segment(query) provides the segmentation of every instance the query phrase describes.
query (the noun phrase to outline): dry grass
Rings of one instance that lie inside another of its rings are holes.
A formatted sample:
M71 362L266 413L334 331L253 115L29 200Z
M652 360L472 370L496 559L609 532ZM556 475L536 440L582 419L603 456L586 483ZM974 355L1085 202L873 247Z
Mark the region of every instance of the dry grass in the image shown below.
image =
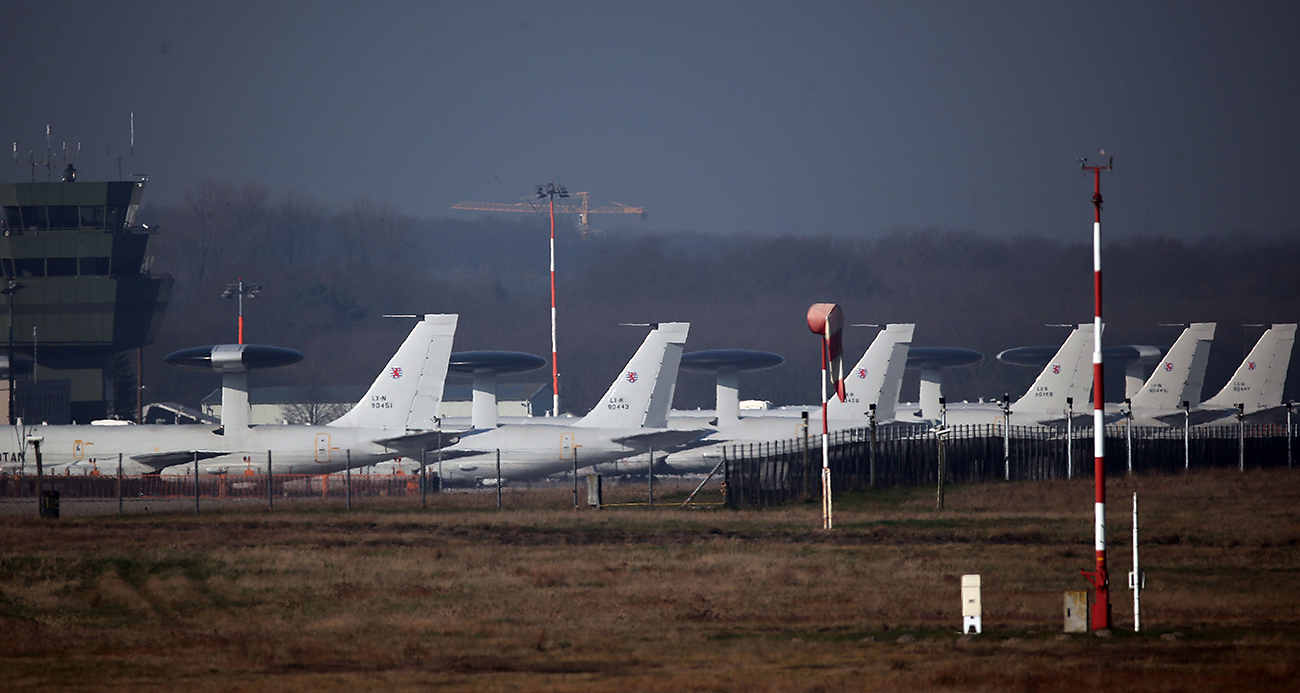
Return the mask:
M759 511L565 510L288 510L39 522L15 518L0 519L0 676L7 690L403 690L658 691L917 690L1063 691L1103 685L1133 691L1291 690L1300 676L1300 474L1215 472L1111 482L1111 581L1122 588L1129 565L1129 493L1142 493L1144 567L1149 574L1141 635L1131 633L1131 592L1115 589L1113 637L1060 636L1062 592L1087 586L1077 570L1092 567L1090 481L949 488L946 511L935 514L931 491L889 490L840 498L835 532L821 532L817 505ZM985 634L960 637L959 578L970 571L983 574Z

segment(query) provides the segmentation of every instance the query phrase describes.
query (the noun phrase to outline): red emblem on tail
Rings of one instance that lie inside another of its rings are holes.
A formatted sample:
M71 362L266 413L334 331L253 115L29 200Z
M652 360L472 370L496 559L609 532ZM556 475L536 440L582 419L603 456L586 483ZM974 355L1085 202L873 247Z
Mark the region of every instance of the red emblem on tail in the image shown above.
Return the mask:
M400 379L402 376L402 369L399 367L394 367L390 369L390 374L391 378L396 379Z
M626 374L626 378L629 383L634 383L637 381L638 377L636 372L629 372Z

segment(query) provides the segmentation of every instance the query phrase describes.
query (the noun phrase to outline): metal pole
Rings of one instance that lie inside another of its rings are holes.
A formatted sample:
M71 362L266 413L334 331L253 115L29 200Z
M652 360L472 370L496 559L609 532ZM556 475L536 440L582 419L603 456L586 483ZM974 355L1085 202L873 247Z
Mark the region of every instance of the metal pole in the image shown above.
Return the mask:
M654 483L653 460L653 447L648 450L648 497L648 508L653 508L654 498Z
M120 518L123 514L123 499L122 480L123 472L122 461L123 457L122 453L119 452L116 479L116 487L118 503L118 514Z
M40 445L42 441L40 438L29 438L28 440L33 447L35 456L38 481L37 489L38 511L38 518L45 518L44 505L44 481L42 455L41 456Z
M1004 416L1004 481L1010 481L1010 463L1009 444L1010 438L1009 434L1010 422L1009 418L1012 413L1010 409L1009 398L1009 394L1004 393L1002 405Z
M560 397L558 385L558 371L556 325L556 293L555 270L555 241L554 200L556 196L563 198L569 197L568 190L552 183L544 187L539 186L537 192L539 198L545 197L549 198L550 223L550 278L551 314L552 370L553 402L552 416L560 415Z
M352 507L352 499L351 476L350 471L351 467L350 454L350 448L346 452L345 482L346 496L346 509L350 511Z
M1132 427L1133 417L1131 399L1126 399L1127 410L1125 414L1126 449L1127 457L1127 473L1130 477L1133 473L1132 435Z
M940 396L939 401L941 417L941 427L936 436L937 440L938 454L936 499L936 512L943 510L944 504L945 447L945 438L948 433L946 425L946 398Z
M1236 403L1238 426L1239 458L1239 472L1244 472L1244 447L1245 443L1244 430L1244 403Z
M199 467L198 469L198 454L196 451L193 455L194 492L194 508L196 517L199 513L200 509Z
M1190 468L1190 405L1189 401L1183 401L1182 406L1184 413L1184 423L1183 432L1185 459L1184 468L1187 472Z
M1102 354L1102 332L1101 215L1103 200L1100 190L1100 174L1102 170L1112 170L1114 165L1098 166L1087 166L1087 161L1082 160L1082 170L1094 172L1094 193L1092 200L1094 207L1093 246L1094 284L1094 336L1093 355L1094 441L1095 483L1094 520L1095 536L1096 568L1094 572L1082 571L1087 579L1094 585L1096 594L1095 607L1092 616L1092 629L1097 630L1109 629L1111 622L1108 573L1106 559L1105 494L1104 406L1104 368Z
M1143 577L1139 565L1139 526L1138 503L1138 494L1134 491L1133 497L1132 532L1132 553L1133 569L1130 575L1130 587L1133 592L1134 626L1134 632L1140 631L1140 593L1143 586Z
M502 507L502 488L503 482L501 472L501 467L500 450L496 449L496 506L499 511Z
M421 453L420 466L421 505L422 510L427 508L427 484L426 461L426 451L422 445Z
M826 389L830 355L830 344L828 339L822 339L822 368L821 387L822 409L822 501L824 529L833 529L833 511L831 495L831 479L829 467L828 401Z
M441 426L441 421L439 418L436 423L437 425L437 434L438 444L437 455L438 475L440 487L439 492L441 494L445 485L445 481L443 476L442 457Z
M870 443L871 447L870 452L869 484L873 489L876 485L877 473L877 433L876 404L872 403L869 408Z
M1288 469L1293 469L1292 460L1292 437L1293 433L1292 420L1293 403L1289 401L1286 404L1286 431L1287 455Z
M1066 440L1067 464L1067 479L1073 479L1072 432L1072 413L1073 397L1067 397L1066 400L1067 407L1066 424L1067 433Z
M273 490L273 478L272 455L272 450L267 450L267 490L268 510L273 510L273 501L274 497Z

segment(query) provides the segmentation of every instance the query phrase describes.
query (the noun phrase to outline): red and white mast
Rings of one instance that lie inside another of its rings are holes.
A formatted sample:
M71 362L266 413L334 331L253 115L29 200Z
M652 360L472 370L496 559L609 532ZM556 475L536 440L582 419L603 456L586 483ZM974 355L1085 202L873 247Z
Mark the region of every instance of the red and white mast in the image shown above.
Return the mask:
M1093 366L1095 484L1095 538L1096 568L1094 572L1080 571L1095 586L1096 594L1091 623L1093 630L1110 629L1111 615L1108 574L1106 562L1105 499L1104 407L1102 343L1101 215L1103 200L1100 190L1100 172L1113 170L1113 158L1104 166L1087 166L1087 159L1081 159L1082 170L1094 172L1094 194L1092 200L1094 207L1093 248L1094 270L1094 304L1095 308Z
M558 374L556 324L556 294L555 271L555 228L554 201L555 197L567 198L571 195L564 186L557 186L553 183L544 186L538 186L536 194L538 198L549 198L550 216L550 269L551 327L553 407L552 416L560 416L560 398L558 386Z

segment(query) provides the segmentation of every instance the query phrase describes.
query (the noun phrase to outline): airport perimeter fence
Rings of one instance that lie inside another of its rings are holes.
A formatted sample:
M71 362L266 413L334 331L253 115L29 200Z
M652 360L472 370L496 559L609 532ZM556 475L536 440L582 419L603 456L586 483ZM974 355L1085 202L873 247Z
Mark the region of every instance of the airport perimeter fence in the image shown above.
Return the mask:
M942 449L944 483L1092 478L1095 472L1093 430L1090 425L1062 428L1012 426L1009 430L1000 424L949 426L943 435L927 425L879 426L874 433L868 428L839 431L829 434L828 459L833 493L870 488L937 485ZM1186 428L1131 427L1121 424L1105 427L1106 474L1173 472L1214 467L1293 467L1292 451L1298 429L1272 424L1237 424ZM730 446L724 452L725 498L731 507L771 505L820 498L822 457L820 434L801 439Z
M0 515L38 515L38 486L57 493L58 515L67 517L160 512L200 512L207 510L262 510L287 509L318 510L379 509L383 510L456 509L464 510L589 508L588 469L580 470L576 486L571 474L534 482L512 482L500 487L439 488L435 474L401 473L336 473L328 475L271 475L258 472L221 475L200 475L196 489L193 473L127 476L104 473L45 475L40 481L35 474L0 474ZM657 507L679 506L701 483L702 477L646 475L643 467L641 475L602 473L600 481L602 507L652 506ZM721 474L709 480L692 499L692 506L723 505Z

